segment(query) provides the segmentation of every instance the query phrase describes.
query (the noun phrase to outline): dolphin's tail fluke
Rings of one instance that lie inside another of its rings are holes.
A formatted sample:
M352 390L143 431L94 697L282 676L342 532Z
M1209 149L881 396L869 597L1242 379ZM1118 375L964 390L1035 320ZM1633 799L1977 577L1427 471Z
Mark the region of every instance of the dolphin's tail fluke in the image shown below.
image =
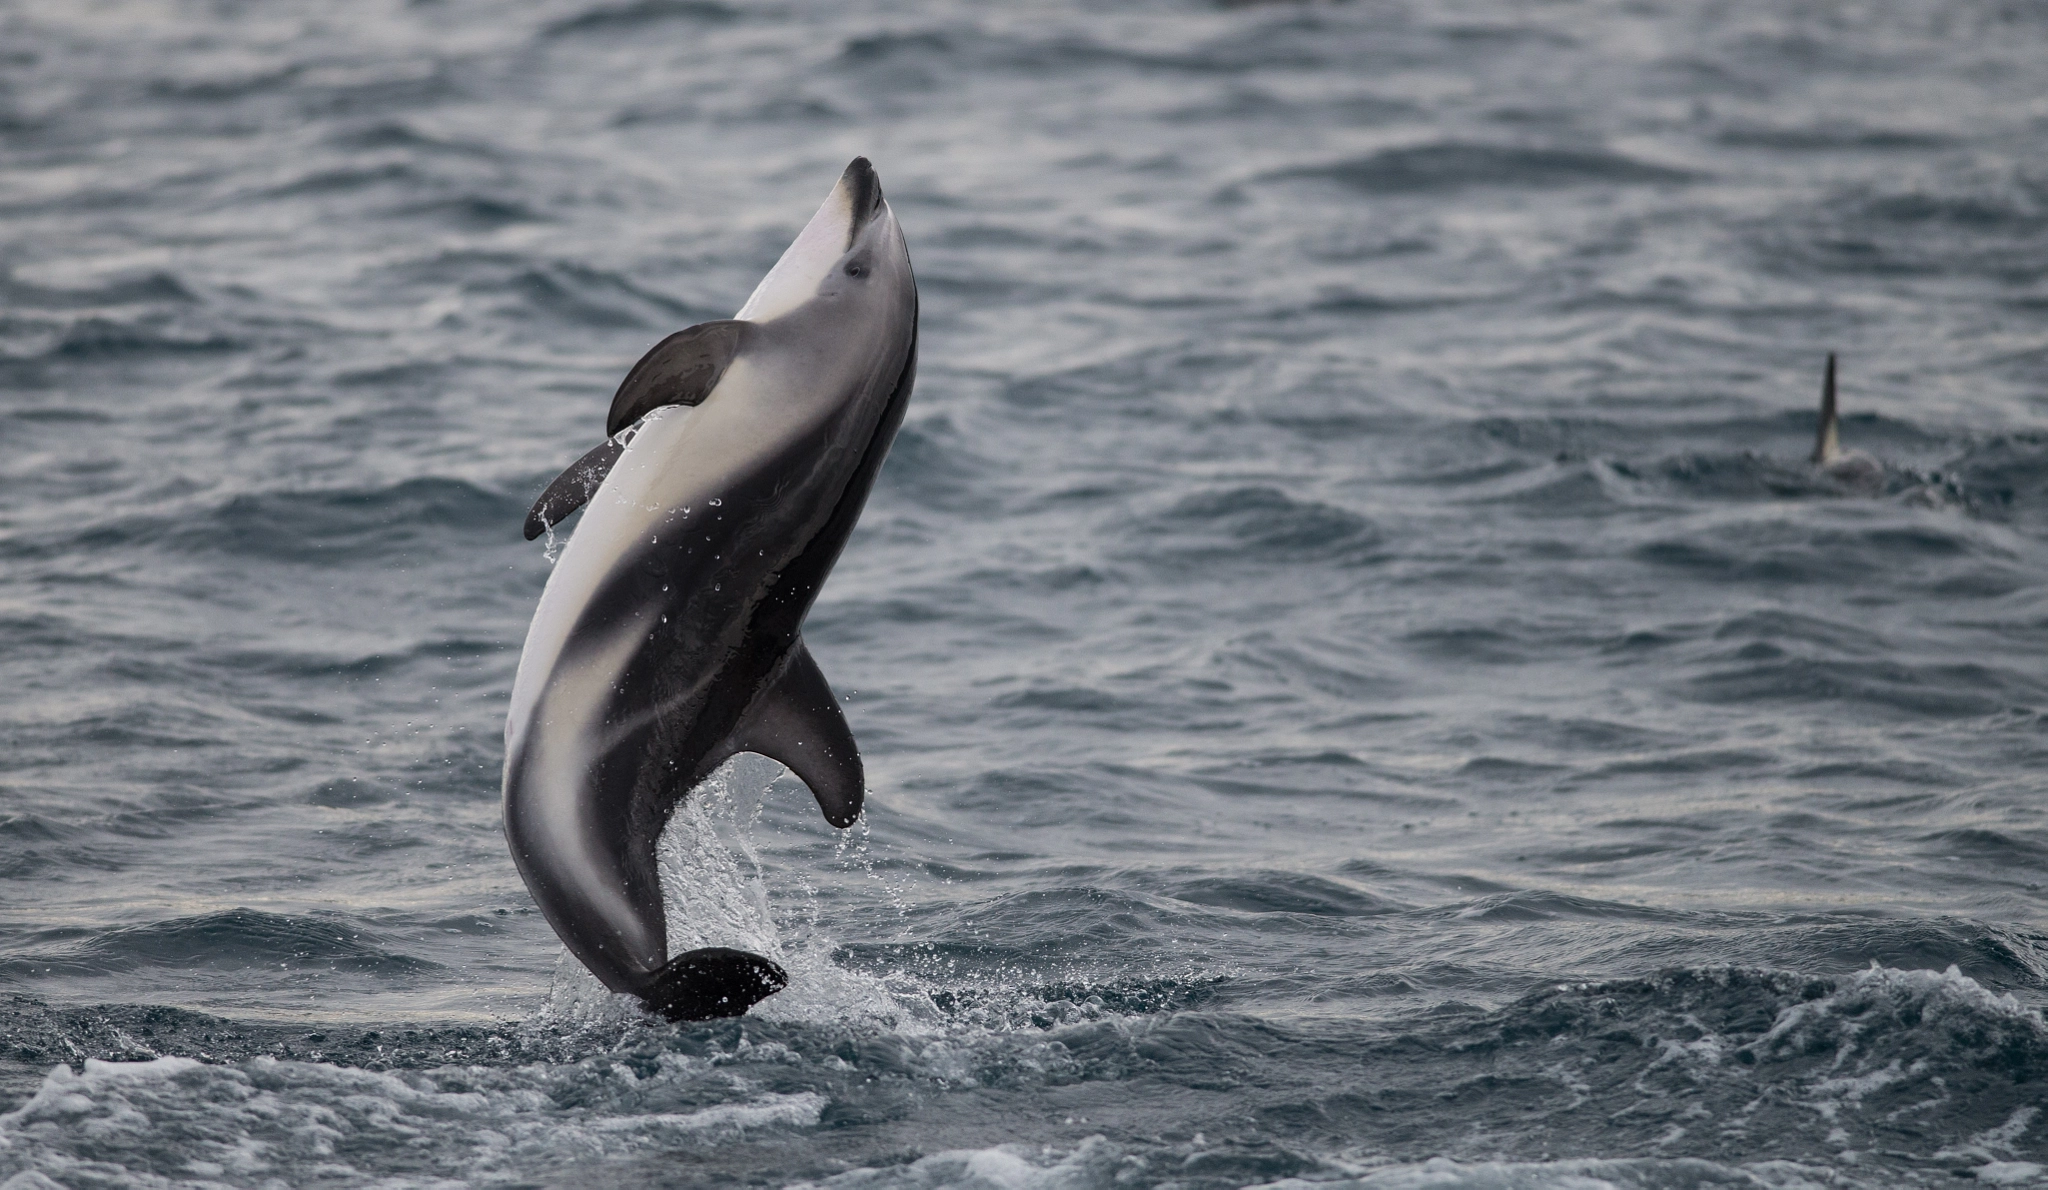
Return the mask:
M691 950L668 961L641 995L649 1010L675 1022L694 1021L741 1016L754 1004L788 985L787 973L775 962L745 951L719 947Z
M1827 464L1840 455L1836 387L1836 354L1830 351L1827 358L1816 442L1811 462L1821 465Z

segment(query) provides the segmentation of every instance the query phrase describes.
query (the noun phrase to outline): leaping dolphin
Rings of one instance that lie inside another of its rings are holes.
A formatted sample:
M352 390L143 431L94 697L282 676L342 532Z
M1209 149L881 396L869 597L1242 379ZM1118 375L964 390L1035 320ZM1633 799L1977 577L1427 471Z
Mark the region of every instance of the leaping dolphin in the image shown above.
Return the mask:
M783 970L765 957L718 947L669 956L654 848L671 810L733 753L754 752L782 762L807 784L829 823L847 828L861 811L865 780L858 750L833 694L798 634L803 620L852 529L905 412L915 373L919 299L904 239L869 161L858 157L733 320L700 324L665 338L631 369L612 400L604 442L568 468L537 500L525 526L529 540L588 503L541 596L519 663L506 726L505 828L515 863L540 909L570 951L607 986L676 1021L738 1015L788 982Z

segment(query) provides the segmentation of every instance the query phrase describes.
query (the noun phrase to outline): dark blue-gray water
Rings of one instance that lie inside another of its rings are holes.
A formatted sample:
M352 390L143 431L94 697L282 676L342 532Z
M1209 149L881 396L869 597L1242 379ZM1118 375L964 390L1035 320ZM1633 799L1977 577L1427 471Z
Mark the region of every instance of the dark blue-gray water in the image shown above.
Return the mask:
M2048 1180L2048 587L2048 10L2037 3L1379 2L1321 4L547 1L0 4L0 1185L60 1187L818 1184L842 1188L1939 1186ZM597 439L617 379L662 334L733 312L855 153L874 158L919 267L924 316L919 387L894 454L807 631L867 754L869 813L843 838L774 764L743 761L692 800L665 841L674 940L745 943L783 958L795 982L745 1020L677 1029L599 995L533 911L499 834L500 731L519 646L550 563L519 525L539 487ZM1843 353L1844 442L1884 462L1882 490L1851 490L1807 466L1824 354Z

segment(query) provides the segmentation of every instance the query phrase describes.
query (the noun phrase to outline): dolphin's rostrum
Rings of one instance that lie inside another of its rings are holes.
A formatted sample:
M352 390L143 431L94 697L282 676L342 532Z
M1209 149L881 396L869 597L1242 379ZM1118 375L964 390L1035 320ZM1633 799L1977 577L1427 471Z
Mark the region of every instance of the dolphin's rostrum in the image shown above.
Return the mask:
M542 594L521 658L506 728L505 823L513 858L541 910L571 952L606 985L677 1021L736 1015L786 984L786 974L766 957L713 947L669 958L654 846L672 808L732 754L748 750L781 761L808 785L829 823L844 828L859 816L865 791L861 758L832 692L798 634L803 619L853 526L903 416L914 378L919 303L904 239L866 158L848 166L825 202L732 320L698 325L665 338L631 370L612 401L604 442L568 468L538 499L526 525L529 540L588 503Z

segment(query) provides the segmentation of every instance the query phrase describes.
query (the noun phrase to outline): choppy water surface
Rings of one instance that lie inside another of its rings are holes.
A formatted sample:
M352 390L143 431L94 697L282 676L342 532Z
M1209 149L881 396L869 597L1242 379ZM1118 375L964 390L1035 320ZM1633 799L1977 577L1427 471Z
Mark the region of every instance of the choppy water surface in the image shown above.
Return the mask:
M1772 1187L2048 1182L2048 832L2041 792L2048 733L2048 14L2035 4L1398 3L1110 6L574 0L334 5L218 2L0 7L0 1181L28 1188L418 1184L959 1186ZM676 942L739 942L782 956L795 982L743 1022L654 1026L595 991L532 911L498 833L500 730L519 645L549 563L518 531L526 502L596 438L616 379L661 334L732 312L855 153L875 159L920 269L925 335L911 418L807 633L867 752L869 814L841 838L773 764L740 762L680 815L663 852ZM1824 351L1843 352L1845 440L1886 463L1882 492L1848 492L1804 464Z

